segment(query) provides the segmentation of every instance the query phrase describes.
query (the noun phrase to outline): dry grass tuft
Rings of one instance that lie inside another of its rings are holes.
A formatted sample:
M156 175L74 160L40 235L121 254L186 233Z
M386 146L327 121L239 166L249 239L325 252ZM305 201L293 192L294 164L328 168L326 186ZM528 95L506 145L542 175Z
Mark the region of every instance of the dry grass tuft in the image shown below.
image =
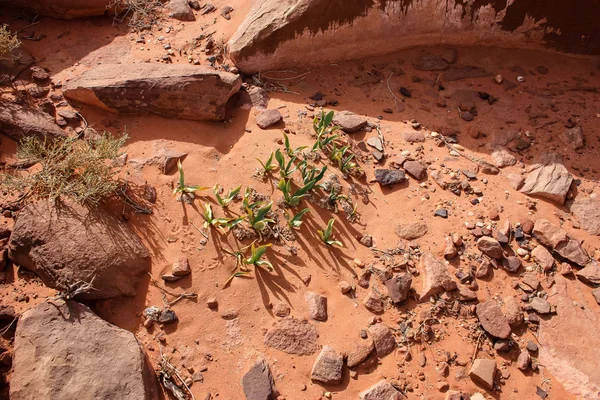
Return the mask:
M18 48L21 44L16 34L11 33L6 24L5 25L0 26L0 60L13 60L13 51Z

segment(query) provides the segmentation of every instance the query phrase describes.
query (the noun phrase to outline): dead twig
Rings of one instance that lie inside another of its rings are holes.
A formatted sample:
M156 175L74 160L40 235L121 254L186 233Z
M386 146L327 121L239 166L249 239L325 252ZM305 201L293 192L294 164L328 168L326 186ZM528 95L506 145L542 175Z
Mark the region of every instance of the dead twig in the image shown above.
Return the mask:
M160 286L159 282L155 280L149 272L148 273L149 277L152 284L162 292L171 296L175 297L175 300L166 303L167 306L171 306L180 300L184 298L197 299L198 297L197 293L179 293L173 292L165 288Z
M208 235L197 227L190 219L190 224L197 230L198 230L200 234L201 234L207 239L208 239Z
M15 317L6 327L1 330L0 331L0 336L3 336L11 327L17 320L19 318Z
M177 377L181 383L181 384L186 390L192 400L196 400L195 399L194 395L179 373L177 369L169 362L167 357L164 356L162 350L162 346L159 345L159 349L161 360L159 364L160 368L158 373L160 380L164 387L168 390L175 396L177 400L187 400L185 394L176 384L173 378L173 375Z
M72 284L66 285L64 290L63 290L57 295L51 298L53 300L63 300L65 301L73 299L79 295L84 294L88 294L92 291L99 291L95 287L94 289L93 284L96 277L94 274L90 282L79 280Z
M393 72L392 72L386 81L387 88L389 93L391 94L394 99L394 105L396 108L397 104L397 101L401 101L393 92L390 87L389 82L393 75Z

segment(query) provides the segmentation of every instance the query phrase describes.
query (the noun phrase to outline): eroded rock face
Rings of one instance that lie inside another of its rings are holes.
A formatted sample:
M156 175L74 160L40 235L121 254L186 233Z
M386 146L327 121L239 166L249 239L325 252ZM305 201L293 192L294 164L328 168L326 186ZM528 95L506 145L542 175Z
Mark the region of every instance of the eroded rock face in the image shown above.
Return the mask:
M423 273L422 283L422 287L420 295L420 301L428 300L430 296L446 291L451 291L457 288L456 282L452 280L450 274L446 265L440 261L431 253L425 253L421 256L419 265L422 275Z
M385 54L422 44L441 43L467 45L500 43L505 46L541 45L546 44L572 52L599 52L598 30L587 14L598 7L593 0L582 0L575 9L563 0L550 0L542 5L529 1L467 3L456 0L424 0L419 2L399 0L367 1L350 2L339 0L259 0L254 2L247 16L229 42L231 57L241 70L249 74L288 67L308 66ZM427 62L417 64L421 70L447 70L457 58L435 53ZM457 70L464 75L464 66L457 65ZM572 15L567 21L563 15ZM320 46L313 45L317 39Z
M136 236L117 218L98 207L87 207L75 203L40 201L26 206L18 215L9 244L9 256L14 263L35 272L47 286L61 290L79 281L89 282L93 281L93 290L86 294L82 294L80 298L95 299L135 295L138 281L149 269L150 263L148 251Z
M207 67L187 65L159 65L142 63L129 65L115 64L104 64L95 67L66 83L63 88L63 93L68 99L87 104L112 112L141 115L156 115L168 118L215 121L224 120L226 113L226 105L231 96L238 92L241 86L240 76L225 72L219 72Z
M577 198L572 204L570 208L573 213L579 220L583 229L594 235L600 235L600 199L596 198L581 199Z
M531 196L543 198L562 205L565 202L566 196L573 181L573 177L562 163L559 157L555 155L547 155L542 162L533 166L523 186L520 191Z
M542 244L562 257L578 265L583 266L587 264L589 260L589 258L577 240L569 236L564 230L545 219L540 218L536 221L532 232L534 237Z
M29 136L36 136L40 138L48 137L49 139L55 137L65 136L65 132L57 125L49 115L36 108L31 108L21 105L2 102L0 105L0 132L17 141Z
M8 0L6 5L17 7L24 10L35 13L37 15L69 20L77 18L109 15L113 13L113 7L109 7L114 2L111 0Z
M289 354L304 355L309 355L314 353L320 348L316 342L319 336L317 330L308 321L295 319L290 317L278 321L269 329L265 335L264 341L265 345L282 351Z
M41 303L21 316L16 328L12 378L10 388L10 398L16 400L44 399L79 400L108 399L123 399L130 398L152 400L158 399L158 392L154 373L133 333L111 325L94 314L88 307L72 301L66 302L57 300L51 302Z

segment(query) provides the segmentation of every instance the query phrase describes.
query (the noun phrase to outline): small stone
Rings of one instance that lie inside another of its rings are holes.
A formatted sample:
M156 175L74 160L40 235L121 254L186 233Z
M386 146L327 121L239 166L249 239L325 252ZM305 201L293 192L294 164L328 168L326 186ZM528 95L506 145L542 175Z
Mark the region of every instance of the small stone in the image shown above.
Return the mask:
M316 293L312 292L307 292L306 296L306 300L308 305L309 317L314 320L319 321L327 321L327 298Z
M265 110L260 112L256 117L256 124L262 129L266 129L278 123L282 120L282 116L278 109L272 109L270 110Z
M538 345L534 342L530 340L527 344L527 350L531 352L532 353L536 353L538 350Z
M178 321L178 318L174 311L173 311L169 309L163 309L158 318L158 322L164 324L174 323L174 322Z
M551 308L550 303L546 300L539 297L534 297L531 301L530 305L537 313L542 314L547 314L551 312Z
M187 275L191 273L191 270L189 262L187 258L180 258L173 264L172 269L172 275L179 277L182 277Z
M355 367L367 359L367 358L375 348L372 339L366 342L354 343L353 344L348 354L346 363L349 368Z
M499 340L494 343L494 350L496 350L498 352L508 352L510 349L510 342L507 340Z
M218 302L216 298L209 298L206 303L209 308L214 310L218 308Z
M496 363L494 360L484 359L476 359L473 363L469 372L469 376L474 383L480 385L485 388L492 390L494 382L494 378L496 371Z
M242 377L242 385L246 399L251 400L265 400L274 399L274 382L268 365L265 360L260 360L254 364L254 366Z
M369 334L373 340L373 341L378 357L382 358L391 353L397 346L395 338L391 330L385 325L381 323L376 324L372 325L368 328Z
M407 272L398 274L384 282L388 290L388 293L393 303L400 303L406 300L409 294L412 282L412 275Z
M360 240L360 242L363 246L368 247L372 247L373 245L373 239L371 235L363 235Z
M407 171L406 172L413 177L418 180L420 180L424 178L426 173L426 167L419 162L417 161L407 161L403 164L403 168Z
M342 130L347 133L352 133L360 131L367 123L367 121L364 117L360 116L348 111L343 111L335 113L333 121L334 124L341 127Z
M338 286L343 294L345 294L349 293L352 289L352 285L346 281L340 281L338 285Z
M400 94L401 94L406 97L410 98L411 96L411 91L405 87L401 87L400 90Z
M434 214L434 216L437 216L445 219L448 218L448 211L445 209L437 209Z
M416 222L412 223L402 223L397 226L395 230L396 234L402 239L409 240L414 240L424 236L428 231L428 225L424 222Z
M495 300L491 300L486 302L478 304L476 308L476 315L484 330L493 336L502 339L506 339L510 336L511 328L506 317L502 312L502 310Z
M522 351L519 356L516 364L518 369L522 371L526 371L529 367L530 366L531 358L528 352L526 351Z
M371 290L364 300L363 303L368 310L373 313L378 314L383 313L384 309L384 305L381 299L378 294Z
M339 354L330 346L323 346L321 352L316 359L311 372L311 380L321 382L327 384L333 384L338 383L342 380L343 357Z
M544 271L550 270L554 265L554 258L552 255L544 246L538 245L532 250L531 255L534 261L540 265Z
M291 309L290 311L290 307L287 303L281 302L275 302L277 303L273 304L272 308L274 315L278 316L279 317L284 318L290 315Z
M502 260L502 266L505 271L512 273L516 273L520 268L522 264L520 259L518 257L514 256L508 256Z
M478 239L477 244L478 249L483 253L492 258L497 259L502 259L503 255L503 250L501 244L496 240L490 237L484 236Z
M397 170L381 169L375 169L375 179L380 185L385 186L400 183L406 180L406 177L404 171Z
M44 68L37 66L32 66L30 69L31 73L31 77L36 81L40 81L41 82L46 81L50 79L50 75Z

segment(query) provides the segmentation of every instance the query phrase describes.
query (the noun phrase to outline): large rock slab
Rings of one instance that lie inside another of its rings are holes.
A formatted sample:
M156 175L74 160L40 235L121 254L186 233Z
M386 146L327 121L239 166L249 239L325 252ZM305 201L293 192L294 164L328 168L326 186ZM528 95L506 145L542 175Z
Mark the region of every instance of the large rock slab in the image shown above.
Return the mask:
M64 131L60 128L50 116L38 109L12 103L1 102L0 105L0 132L6 135L15 141L19 141L28 136L36 136L40 138L52 138L66 135Z
M61 290L80 281L93 283L94 290L80 296L86 299L97 299L124 296L132 296L136 294L136 286L141 277L149 270L150 261L148 251L136 236L118 218L98 207L89 207L73 203L40 201L26 206L18 215L9 244L9 256L14 263L35 272L47 286Z
M600 235L600 199L596 198L581 199L577 198L571 205L570 208L571 212L575 215L581 224L582 228L593 235Z
M264 343L269 347L275 348L289 354L304 355L310 355L315 353L319 348L317 341L319 336L315 327L305 320L300 320L290 317L278 321L265 333Z
M419 266L422 276L422 287L420 295L420 301L428 300L433 295L438 294L444 291L451 291L457 288L456 282L452 280L451 276L446 265L440 261L431 253L426 252L421 255Z
M538 339L540 343L539 350L539 361L562 385L569 392L577 399L596 399L600 389L600 370L597 363L600 358L600 342L595 332L600 331L600 315L597 311L598 307L593 297L589 296L589 288L577 282L565 278L557 274L555 278L556 283L552 287L548 294L556 308L556 313L551 319L542 319L540 323ZM574 303L580 305L575 308Z
M555 202L559 204L563 204L569 189L573 181L573 177L562 163L557 155L550 154L545 156L541 163L532 166L524 184L520 191L529 195L546 199Z
M140 64L105 64L94 67L66 83L63 88L63 93L68 99L94 106L110 112L141 115L156 115L168 118L207 121L217 121L225 119L227 102L241 88L241 80L239 76L227 72L217 71L208 67L188 65Z
M109 5L114 4L114 0L7 0L6 4L10 6L14 6L27 11L32 12L37 15L69 20L77 18L86 17L102 16L106 15L113 14L113 8Z
M112 325L95 315L88 307L72 301L66 302L57 300L51 302L41 303L22 315L16 327L13 367L10 389L10 398L14 400L47 399L77 400L114 399L129 399L154 400L159 398L154 372L148 362L141 346L133 333Z

